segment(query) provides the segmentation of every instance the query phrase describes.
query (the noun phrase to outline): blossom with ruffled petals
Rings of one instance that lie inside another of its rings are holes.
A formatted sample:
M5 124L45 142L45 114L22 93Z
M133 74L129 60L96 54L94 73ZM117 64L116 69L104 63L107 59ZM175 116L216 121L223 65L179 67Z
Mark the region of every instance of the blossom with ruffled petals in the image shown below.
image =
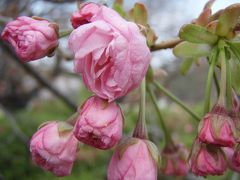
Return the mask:
M125 179L134 180L132 179L138 180L142 179L143 180L157 180L157 166L159 158L157 148L153 143L147 140L145 140L137 138L126 138L128 139L123 139L122 141L116 149L111 159L110 163L108 167L108 180L120 180Z
M164 175L179 176L185 176L187 175L189 170L189 166L187 162L188 153L186 149L181 145L175 145L172 147L171 145L170 147L166 146L163 150L161 154L162 160L162 164L161 171Z
M80 110L75 127L74 134L77 139L82 142L100 149L108 149L112 147L120 140L122 135L123 117L120 107L114 102L110 103L103 99L96 96L92 96L84 103Z
M204 119L200 122L199 127L199 131L198 136L199 140L205 143L209 144L213 144L225 147L232 147L235 145L236 141L236 131L234 123L227 110L222 106L217 104L213 107L212 111L204 116Z
M45 170L50 171L57 176L66 176L70 174L72 169L73 164L76 158L76 155L78 143L77 139L74 136L71 130L72 128L71 126L63 122L51 122L46 124L37 131L32 137L30 143L30 149L32 156L33 161L39 166Z
M216 146L210 145L203 143L200 142L199 139L196 139L193 145L190 159L190 163L191 169L194 174L198 176L217 175L221 175L225 172L227 168L227 164L224 153L221 148Z
M42 58L46 56L52 56L53 52L58 45L58 25L54 23L51 23L47 20L35 17L36 18L25 17L27 16L21 16L15 20L8 23L4 29L1 35L3 39L11 44L14 48L21 61L26 62L36 60Z
M125 20L115 11L105 6L92 3L87 3L81 7L79 11L72 16L72 24L76 29L70 34L69 41L69 48L73 51L75 59L74 64L75 72L82 74L83 81L87 88L102 98L111 101L123 96L135 88L139 86L147 71L150 61L150 51L146 43L146 38L141 33L137 25L131 22Z

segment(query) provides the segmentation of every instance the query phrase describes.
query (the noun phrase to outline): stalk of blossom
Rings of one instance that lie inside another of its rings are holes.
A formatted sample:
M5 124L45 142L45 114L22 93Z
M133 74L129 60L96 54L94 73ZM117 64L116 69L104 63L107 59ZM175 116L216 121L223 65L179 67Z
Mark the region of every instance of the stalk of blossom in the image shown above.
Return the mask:
M121 139L122 133L123 121L123 117L122 112L119 106L114 102L109 103L109 102L96 96L92 96L83 104L80 110L75 127L74 134L77 139L82 142L100 149L107 149L111 148Z
M220 147L215 146L206 144L199 141L199 139L196 139L193 145L192 150L190 157L190 165L192 172L193 173L198 176L217 175L221 175L225 172L227 168L227 164L224 153Z
M96 94L100 97L109 101L112 101L127 94L130 91L139 86L147 71L150 61L150 51L146 44L146 38L141 34L137 25L131 22L125 20L115 11L102 5L91 3L87 3L81 7L79 11L73 14L71 20L73 25L76 29L70 34L69 41L69 48L73 51L75 59L74 64L74 68L76 72L82 74L83 81L87 88Z
M232 156L234 155L234 149L232 148L226 147L224 147L222 148L226 156L228 163L228 167L232 170L238 172L240 172L240 163L238 163L236 157Z
M157 167L159 159L157 147L151 142L147 140L136 138L131 137L131 138L122 139L118 146L117 147L112 157L108 167L108 180L123 180L121 179L136 180L140 179L149 180L157 180Z
M235 145L236 141L236 131L235 126L233 122L233 119L230 117L228 112L225 107L222 106L218 104L217 104L213 107L212 111L205 115L202 121L200 122L199 126L199 130L198 137L200 141L204 142L204 143L217 145L225 147L232 147Z
M58 45L58 25L54 23L51 23L47 20L35 17L36 18L25 17L27 16L21 16L15 20L8 23L4 29L1 35L3 39L11 44L14 48L17 55L18 55L22 62L26 62L36 60L42 58L46 56L51 56Z
M161 154L162 160L162 164L161 171L164 175L179 176L185 176L187 175L189 170L189 166L187 162L188 154L187 149L186 149L181 145L176 145L172 146L166 146L163 150Z
M66 176L71 174L72 167L74 162L76 158L78 142L74 136L72 132L72 126L66 123L62 122L49 122L40 128L32 137L30 143L30 151L32 155L32 160L39 166L43 169L51 172L57 176Z

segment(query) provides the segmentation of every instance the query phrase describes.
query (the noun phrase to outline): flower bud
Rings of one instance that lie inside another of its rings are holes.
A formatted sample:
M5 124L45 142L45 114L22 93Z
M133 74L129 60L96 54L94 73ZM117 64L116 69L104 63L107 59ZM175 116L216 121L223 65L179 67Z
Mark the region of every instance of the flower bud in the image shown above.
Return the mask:
M161 154L162 156L162 165L161 170L164 175L179 176L185 176L188 174L189 168L187 161L188 154L187 149L186 149L181 145L173 145L175 146L171 147L166 146L163 150Z
M51 172L57 176L66 176L70 174L72 169L73 164L76 158L76 155L78 143L77 139L74 136L72 132L72 126L66 123L62 122L50 122L45 124L32 136L30 143L30 151L32 155L32 160L39 166L43 169Z
M157 180L157 167L159 160L159 155L157 147L151 142L149 140L145 140L137 138L131 138L122 139L118 146L117 147L111 159L108 169L108 180L129 179L134 179L138 180L142 179L147 180Z
M123 120L123 116L120 107L114 102L109 103L109 102L96 96L92 96L84 103L80 110L80 114L75 125L74 134L77 139L82 142L100 149L108 149L114 146L120 139L122 135Z
M222 148L226 156L228 164L228 167L232 170L238 172L240 172L240 163L237 162L237 159L235 159L236 157L233 158L234 153L234 149L232 148L226 147L224 147Z
M33 18L22 16L13 21L9 22L4 29L1 35L3 39L11 44L15 48L16 53L23 62L26 62L42 58L46 56L50 56L58 45L58 27L55 23L51 23L45 19L37 18L38 17Z
M233 121L229 114L225 108L217 104L213 107L212 111L205 115L204 119L200 122L199 127L199 132L198 136L199 140L205 143L209 144L213 144L225 147L232 147L235 145L236 131Z
M190 157L190 164L192 172L193 173L198 176L217 175L221 175L226 171L227 167L227 163L225 159L225 156L223 152L220 147L215 146L206 144L199 141L199 139L196 139L193 145L192 150Z
M233 111L229 112L229 115L232 119L234 123L236 131L236 138L237 136L236 140L239 144L240 140L240 103L237 95L233 90L232 96L233 94L232 103L232 110Z
M233 155L233 158L232 158L234 165L240 167L240 144L238 144Z

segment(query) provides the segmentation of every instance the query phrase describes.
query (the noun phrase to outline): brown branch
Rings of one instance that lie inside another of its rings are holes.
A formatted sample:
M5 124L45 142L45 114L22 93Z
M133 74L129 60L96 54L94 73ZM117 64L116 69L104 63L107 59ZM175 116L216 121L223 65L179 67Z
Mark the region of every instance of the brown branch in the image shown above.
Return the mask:
M175 46L181 42L182 42L182 40L178 38L174 39L165 41L160 42L162 43L156 44L150 47L150 49L152 52L155 51L159 50L164 49L174 48Z
M40 84L51 92L57 97L60 99L68 106L74 111L78 110L77 109L77 105L71 100L69 98L59 91L49 82L35 71L30 65L26 63L22 63L15 53L13 52L9 46L4 43L2 39L0 39L0 44L3 50L8 53L12 60L14 61L21 67L30 75Z

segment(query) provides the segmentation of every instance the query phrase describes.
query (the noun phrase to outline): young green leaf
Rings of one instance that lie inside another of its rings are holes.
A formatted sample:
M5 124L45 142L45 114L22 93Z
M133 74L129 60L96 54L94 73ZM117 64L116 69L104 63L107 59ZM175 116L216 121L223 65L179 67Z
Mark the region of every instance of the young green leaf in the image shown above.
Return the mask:
M157 39L157 37L154 31L152 30L154 29L152 29L148 26L146 30L146 37L148 46L150 47L154 45Z
M180 66L180 71L182 75L186 75L191 67L193 63L195 60L194 58L186 58L188 59L184 59Z
M209 31L205 28L201 26L192 24L188 24L186 25L185 25L180 29L179 36L181 39L194 43L198 43L213 44L217 42L218 38L218 36Z
M116 0L113 5L113 9L119 13L123 18L127 18L127 14L124 10L122 6L123 4L123 0Z
M238 4L234 4L226 8L222 13L219 18L219 21L217 26L216 33L220 36L226 37L234 28L237 25L240 14L240 3L236 3Z
M230 49L239 61L240 63L240 41L232 41L228 42L228 44L230 47Z
M240 74L239 76L240 68L240 62L238 61L235 60L237 59L231 59L230 61L231 75L232 81L232 85L235 91L239 94L240 94Z
M174 55L181 58L192 58L205 57L209 55L211 51L212 47L210 45L206 44L197 44L184 41L176 46L175 47L173 50Z
M140 3L135 3L134 7L130 10L129 14L130 18L134 20L134 22L142 25L147 25L148 19L148 15L146 7L145 8L144 4Z

